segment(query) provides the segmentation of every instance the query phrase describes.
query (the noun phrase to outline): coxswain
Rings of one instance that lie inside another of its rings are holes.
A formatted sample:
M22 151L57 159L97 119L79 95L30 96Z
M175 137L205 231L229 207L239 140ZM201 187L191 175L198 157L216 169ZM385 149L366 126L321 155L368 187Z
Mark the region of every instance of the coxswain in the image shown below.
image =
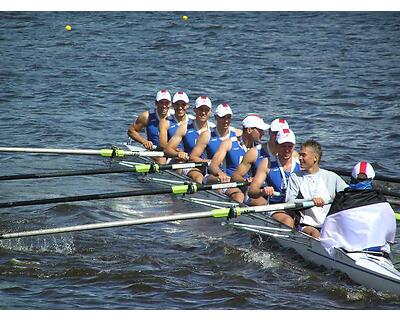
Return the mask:
M332 257L335 251L334 248L341 248L348 252L367 252L378 255L389 257L390 251L390 244L394 244L396 232L396 220L395 213L386 199L379 191L374 188L372 182L375 176L374 170L370 163L363 161L358 163L353 167L349 187L337 194L331 206L327 216L322 226L320 240L322 245Z
M330 204L338 192L343 191L348 186L345 181L334 172L320 168L320 163L322 156L322 147L316 140L308 140L302 144L299 154L299 156L301 170L292 173L289 178L288 183L288 187L286 193L286 202L293 203L311 200L314 202L314 207L297 212L296 227L300 230L316 238L320 237L320 230L330 208ZM294 221L293 219L291 225Z

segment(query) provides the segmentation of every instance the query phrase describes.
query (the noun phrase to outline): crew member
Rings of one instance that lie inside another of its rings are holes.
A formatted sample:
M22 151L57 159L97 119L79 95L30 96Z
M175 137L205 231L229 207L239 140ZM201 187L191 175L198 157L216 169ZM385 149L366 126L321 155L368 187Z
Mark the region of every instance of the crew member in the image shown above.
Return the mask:
M291 129L283 129L277 132L276 138L278 147L276 157L264 158L259 165L256 174L253 179L248 190L248 196L255 200L250 204L263 205L268 203L272 204L285 202L285 197L288 186L288 179L291 173L300 171L299 159L294 156L294 150L296 143L295 135ZM274 219L292 227L294 226L293 220L285 211L275 211L270 214ZM274 194L275 192L279 193L279 196Z
M187 123L190 117L187 113L189 106L189 99L186 93L182 91L179 91L174 94L172 101L172 105L175 113L169 115L168 117L160 120L159 129L159 147L164 150L168 142L174 135L178 127L184 123ZM182 148L181 144L179 147Z
M232 181L244 181L246 176L250 176L248 179L250 182L252 178L256 173L258 166L263 159L267 157L274 159L276 155L278 147L276 140L276 136L279 130L284 129L289 129L288 123L284 118L279 118L272 121L269 127L269 139L266 143L259 144L249 150L244 156L242 161L235 171L232 176ZM298 157L297 151L294 151L294 155ZM257 204L254 201L251 202L255 205Z
M200 134L205 131L209 131L211 127L216 126L208 121L212 108L211 100L206 96L201 96L196 99L194 113L195 111L195 119L191 119L185 124L179 126L174 135L169 141L164 151L168 157L174 158L178 161L185 161L189 160L189 156L193 149ZM184 173L194 181L201 184L203 180L203 174L198 168L192 168L194 169L184 170ZM179 144L182 143L183 149L179 149Z
M155 109L142 112L137 118L134 123L129 126L127 133L130 138L142 144L146 149L151 150L158 147L159 143L159 125L161 119L166 119L169 115L170 108L171 104L171 94L166 90L164 89L157 92L156 96L155 105ZM163 157L157 157L153 159L161 163L165 163L166 159ZM139 133L145 128L147 139Z
M214 114L216 122L216 126L211 128L211 130L202 132L199 137L190 155L190 161L197 162L205 162L210 163L213 157L217 151L222 142L230 138L238 137L242 135L242 131L230 126L232 118L233 113L231 108L228 103L224 103L217 106ZM213 182L208 180L210 175L206 174L203 182Z
M241 162L243 157L249 148L253 147L255 144L260 142L265 130L269 128L259 116L252 114L246 117L242 122L243 129L243 133L240 139L235 136L222 141L217 151L212 159L209 170L212 175L210 175L206 183L223 182L230 182L231 176ZM240 203L244 202L244 193L238 188L230 188L225 191L225 194L229 196L234 200Z

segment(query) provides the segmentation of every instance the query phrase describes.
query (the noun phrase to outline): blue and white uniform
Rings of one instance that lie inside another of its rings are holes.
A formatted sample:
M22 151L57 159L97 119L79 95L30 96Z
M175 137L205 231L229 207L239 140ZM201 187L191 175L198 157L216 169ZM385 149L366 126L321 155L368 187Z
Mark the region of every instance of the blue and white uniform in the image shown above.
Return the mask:
M190 154L195 146L197 142L197 140L200 135L204 130L205 129L200 129L197 127L195 119L190 119L188 122L187 126L187 130L185 135L182 140L184 153L185 152L189 154ZM208 131L209 129L214 126L209 122L208 121L207 125Z
M231 127L229 127L229 133L223 137L219 134L217 127L213 127L215 128L211 128L210 135L210 140L208 143L205 151L207 156L207 159L212 159L217 152L219 147L224 140L228 138L233 139L231 138L236 138L237 141L237 139L236 135L235 128ZM225 169L225 164L223 168Z
M227 153L224 161L226 170L225 169L225 173L229 176L233 176L232 175L241 162L248 149L245 145L239 143L238 139L236 136L231 138L232 142L232 146L231 148ZM249 175L249 174L248 173L243 177L248 179Z
M271 156L272 153L269 147L268 143L266 144L267 152L264 147L263 149L263 144L259 144L256 146L257 152L257 157L255 163L254 162L251 166L251 175L254 177L256 173L258 167L261 161L265 158L275 159L277 157L274 155Z
M187 114L185 118L185 119L179 122L175 117L174 115L171 115L167 118L170 122L168 130L168 140L170 140L174 135L179 127L182 123L183 122L188 120L189 118ZM178 146L179 150L183 150L183 144L181 141Z
M269 203L273 204L276 203L280 203L285 202L286 195L286 191L288 186L288 179L292 172L300 172L300 164L297 158L292 157L292 163L291 168L289 172L285 171L284 170L277 156L275 159L271 159L269 171L267 175L266 181L267 185L273 187L275 191L280 193L280 196L274 196L269 198Z
M153 144L157 146L159 142L159 125L160 119L156 110L151 110L153 111L149 111L149 114L148 123L145 129L147 137L147 140L151 141Z

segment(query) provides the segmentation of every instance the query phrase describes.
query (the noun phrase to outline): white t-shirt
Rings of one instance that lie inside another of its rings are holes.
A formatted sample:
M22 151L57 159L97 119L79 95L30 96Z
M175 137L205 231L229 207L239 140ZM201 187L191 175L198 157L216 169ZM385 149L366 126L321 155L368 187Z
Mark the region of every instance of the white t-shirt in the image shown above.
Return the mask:
M344 180L335 173L324 169L320 168L318 172L312 174L302 171L295 173L294 171L290 176L288 182L288 188L286 194L286 202L296 203L297 202L301 202L312 199L316 197L319 197L323 199L325 203L331 202L335 197L337 192L341 191L348 187ZM314 207L302 211L302 216L300 220L300 223L317 227L321 227L331 206L329 204L322 207ZM301 192L303 198L299 200L299 192Z

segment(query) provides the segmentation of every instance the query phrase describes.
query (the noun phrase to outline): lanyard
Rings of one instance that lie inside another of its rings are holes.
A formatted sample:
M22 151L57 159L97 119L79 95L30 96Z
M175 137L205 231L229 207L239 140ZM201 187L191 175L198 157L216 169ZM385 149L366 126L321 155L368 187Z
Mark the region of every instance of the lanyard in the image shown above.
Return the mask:
M279 157L276 157L276 160L279 166L279 169L282 176L282 183L281 188L286 190L288 185L288 178L286 175L282 165L279 159ZM292 173L294 171L296 164L296 162L294 158L292 156L292 161L291 168L289 172L290 173Z

